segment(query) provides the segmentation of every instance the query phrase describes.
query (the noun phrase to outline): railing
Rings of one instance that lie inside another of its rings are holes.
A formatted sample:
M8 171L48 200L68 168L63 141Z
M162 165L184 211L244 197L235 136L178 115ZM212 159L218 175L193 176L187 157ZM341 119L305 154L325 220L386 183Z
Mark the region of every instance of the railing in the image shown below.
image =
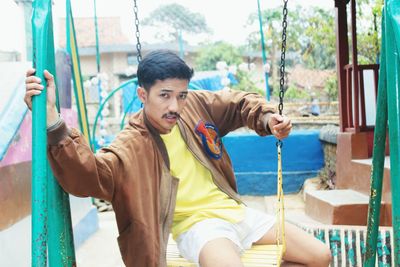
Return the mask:
M342 105L344 105L341 110L345 114L341 114L343 120L342 123L342 131L349 132L359 132L372 131L374 128L374 124L368 124L368 120L373 121L376 119L367 117L367 111L373 114L375 113L376 105L376 100L378 84L378 76L379 66L378 64L362 65L357 65L356 68L357 75L354 75L354 68L352 64L347 64L344 68L346 85L345 83L345 94L341 96L342 98ZM366 71L372 71L373 76L373 80L372 84L366 80L365 75ZM369 84L368 88L366 88L366 84Z

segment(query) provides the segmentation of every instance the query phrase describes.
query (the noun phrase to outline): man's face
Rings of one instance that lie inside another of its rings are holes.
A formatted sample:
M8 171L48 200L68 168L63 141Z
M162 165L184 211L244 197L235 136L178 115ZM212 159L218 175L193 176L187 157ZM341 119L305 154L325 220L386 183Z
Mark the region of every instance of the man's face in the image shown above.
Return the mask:
M170 131L176 123L185 104L188 91L188 80L175 79L167 79L162 81L158 80L147 92L144 88L138 87L138 95L144 105L144 111L151 125L157 129L160 134L165 134L170 132Z

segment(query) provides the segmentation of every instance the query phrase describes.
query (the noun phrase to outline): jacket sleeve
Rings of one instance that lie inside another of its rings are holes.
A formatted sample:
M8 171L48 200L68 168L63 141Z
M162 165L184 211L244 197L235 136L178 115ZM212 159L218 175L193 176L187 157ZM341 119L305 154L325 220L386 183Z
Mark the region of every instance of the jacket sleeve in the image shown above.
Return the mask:
M221 90L216 92L204 91L196 91L195 94L197 99L210 115L218 127L220 135L223 136L236 129L245 126L254 130L259 135L264 136L271 133L262 118L269 113L275 113L276 109L275 105L267 103L265 99L260 95L253 93L231 90Z
M84 137L81 133L75 129L68 129L65 122L61 121L58 126L48 131L48 158L55 176L64 190L74 195L83 197L90 196L111 201L113 197L115 178L115 172L118 168L119 162L117 155L110 151L105 152L101 151L95 155L91 150Z

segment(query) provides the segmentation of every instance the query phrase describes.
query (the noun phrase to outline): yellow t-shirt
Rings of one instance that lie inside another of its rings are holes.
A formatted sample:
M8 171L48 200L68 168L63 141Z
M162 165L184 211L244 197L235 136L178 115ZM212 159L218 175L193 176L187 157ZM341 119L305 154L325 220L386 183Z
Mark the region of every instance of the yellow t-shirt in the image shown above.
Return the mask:
M193 225L198 222L208 218L220 218L232 222L237 222L243 219L244 215L244 207L219 189L213 181L211 172L199 162L188 148L180 133L179 129L176 125L168 134L161 135L167 149L170 161L170 168L171 174L180 180L178 190L172 229L173 238L175 239L182 233L186 231Z

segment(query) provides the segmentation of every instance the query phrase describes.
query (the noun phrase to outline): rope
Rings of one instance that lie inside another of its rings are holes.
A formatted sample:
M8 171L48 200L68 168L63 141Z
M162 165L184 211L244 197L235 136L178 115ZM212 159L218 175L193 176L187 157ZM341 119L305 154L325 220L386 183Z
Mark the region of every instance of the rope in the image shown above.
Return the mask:
M279 250L279 246L282 245L282 255L284 255L286 248L285 230L284 209L284 198L283 185L282 170L281 149L283 145L282 141L278 140L276 144L277 148L278 160L277 190L277 198L278 204L276 216L277 222L276 238L277 246L277 250ZM280 62L280 83L279 100L278 111L281 116L283 112L283 99L284 95L285 75L285 63L286 43L287 37L286 33L287 27L287 17L288 11L287 6L288 0L283 0L284 2L283 10L282 31L281 61ZM280 262L277 262L278 266L280 266Z
M283 180L282 175L281 152L281 146L277 146L278 160L278 164L277 187L277 198L278 204L276 216L277 226L276 235L277 251L279 254L279 246L282 245L282 255L284 254L286 250L285 229L284 203ZM278 265L279 267L279 262Z

